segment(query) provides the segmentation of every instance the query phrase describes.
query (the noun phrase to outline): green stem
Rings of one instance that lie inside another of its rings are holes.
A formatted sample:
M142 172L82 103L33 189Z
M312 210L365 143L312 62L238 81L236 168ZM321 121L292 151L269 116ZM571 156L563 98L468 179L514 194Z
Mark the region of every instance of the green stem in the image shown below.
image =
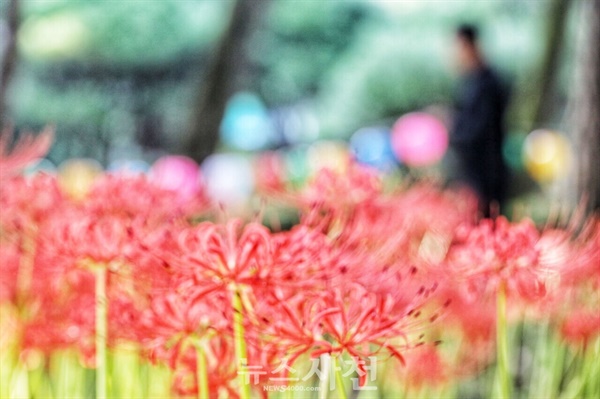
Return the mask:
M335 373L336 382L337 386L338 396L339 399L347 399L347 397L344 385L343 380L341 369L341 367L338 367L338 357L332 357L333 369L334 367Z
M197 370L198 398L201 399L205 399L209 398L208 374L206 354L200 342L195 345L196 350Z
M597 358L594 354L594 349L592 346L584 345L581 350L581 368L578 374L580 381L579 388L576 393L575 397L593 397L598 396L594 393L590 383L592 381L589 376L593 375L593 367L597 362ZM597 380L598 376L594 376L593 380Z
M534 341L535 343L533 354L533 364L530 376L528 392L539 392L539 386L542 373L545 366L545 349L548 347L547 342L547 321L544 321L543 324L536 326L536 332Z
M106 355L107 337L107 305L106 286L107 272L104 265L97 265L95 269L96 279L96 308L95 321L96 331L95 338L96 360L96 399L103 399L107 398L107 359Z
M589 347L589 355L588 360L590 364L590 377L588 381L589 397L600 397L600 362L597 360L600 353L600 339L596 337L595 343Z
M329 390L329 384L331 364L331 356L326 353L321 355L320 362L322 373L319 383L318 399L327 399L327 393Z
M246 383L245 378L248 372L247 369L247 351L245 339L243 320L243 308L240 291L236 288L232 294L233 320L234 337L239 389L240 399L250 399L250 386Z
M510 398L510 382L509 371L508 348L507 319L506 321L506 293L504 284L501 284L498 290L497 297L497 324L496 328L497 332L497 377L500 395L501 398Z
M284 392L283 395L283 399L293 399L294 393L294 391L290 388L292 387L294 383L292 382L288 382L287 384L287 388Z
M564 366L566 351L567 349L563 343L555 337L552 331L550 337L552 338L550 348L552 348L551 353L551 357L549 363L551 368L550 377L550 381L547 386L549 390L548 395L550 397L558 397L560 390L561 381L564 374Z

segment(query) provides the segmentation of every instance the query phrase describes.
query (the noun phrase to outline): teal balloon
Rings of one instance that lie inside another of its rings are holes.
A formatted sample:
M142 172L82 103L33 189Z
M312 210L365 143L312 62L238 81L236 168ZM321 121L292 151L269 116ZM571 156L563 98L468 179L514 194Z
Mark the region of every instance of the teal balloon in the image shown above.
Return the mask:
M222 141L229 146L239 150L251 151L255 151L267 148L275 141L275 133L273 125L266 108L259 98L255 95L251 93L238 93L231 98L226 107L224 117L221 124L220 131Z
M310 166L308 162L308 146L298 146L290 149L284 154L284 160L287 178L289 182L295 185L299 185L305 182L310 173Z
M523 133L511 133L506 136L502 148L502 152L504 160L509 167L514 170L519 171L524 169L523 157L522 156L524 143L527 135Z

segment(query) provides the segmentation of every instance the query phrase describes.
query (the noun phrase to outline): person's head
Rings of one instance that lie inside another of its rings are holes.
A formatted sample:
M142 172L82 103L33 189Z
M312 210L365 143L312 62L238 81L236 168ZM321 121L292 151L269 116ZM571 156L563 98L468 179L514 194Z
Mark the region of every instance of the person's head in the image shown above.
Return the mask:
M478 30L476 26L467 24L463 24L458 27L456 31L456 56L458 65L461 71L466 72L470 71L479 67L483 62L478 43Z

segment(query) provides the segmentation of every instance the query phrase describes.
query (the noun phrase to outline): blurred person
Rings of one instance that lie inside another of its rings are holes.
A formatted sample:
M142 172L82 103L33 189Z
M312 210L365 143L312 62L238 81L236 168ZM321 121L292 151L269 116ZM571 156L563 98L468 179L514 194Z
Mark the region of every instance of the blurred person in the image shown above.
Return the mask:
M503 122L508 96L495 71L487 63L479 46L477 27L470 25L462 25L456 29L455 43L458 66L461 75L454 118L450 136L450 145L457 160L457 169L451 181L464 184L471 188L479 197L480 210L484 217L489 217L493 209L501 208L505 198L506 170L502 155L504 132Z

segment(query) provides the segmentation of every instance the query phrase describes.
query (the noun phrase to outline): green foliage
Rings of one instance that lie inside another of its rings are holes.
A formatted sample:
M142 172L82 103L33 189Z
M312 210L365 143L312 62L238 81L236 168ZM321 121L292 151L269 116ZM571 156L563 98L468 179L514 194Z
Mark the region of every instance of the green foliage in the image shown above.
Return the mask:
M200 52L217 39L225 20L227 8L222 6L217 2L208 1L198 2L180 2L172 0L143 2L131 1L87 1L67 2L63 1L45 2L32 2L20 32L21 46L29 58L39 62L72 60L85 64L113 65L118 64L134 68L170 63L182 54ZM49 36L58 36L65 40L48 49ZM65 46L70 53L61 52L60 45ZM73 49L69 47L70 42L74 42Z
M450 105L453 97L454 70L452 46L453 30L457 23L464 21L480 23L484 29L483 44L491 61L520 87L527 85L541 49L544 8L536 1L454 2L359 2L282 0L271 2L263 24L256 29L249 42L251 90L256 91L270 108L301 103L316 109L322 136L347 137L359 127L375 123L390 122L401 114L437 103ZM103 145L104 140L133 143L136 127L142 118L157 117L166 145L176 143L187 126L190 109L212 52L226 26L233 3L208 0L187 1L167 0L161 1L54 0L23 2L23 24L19 33L20 62L9 100L11 114L18 126L36 128L47 122L57 124L60 154L77 155L70 138L83 133L93 135L84 140L86 146ZM121 123L124 127L117 133L106 133Z

